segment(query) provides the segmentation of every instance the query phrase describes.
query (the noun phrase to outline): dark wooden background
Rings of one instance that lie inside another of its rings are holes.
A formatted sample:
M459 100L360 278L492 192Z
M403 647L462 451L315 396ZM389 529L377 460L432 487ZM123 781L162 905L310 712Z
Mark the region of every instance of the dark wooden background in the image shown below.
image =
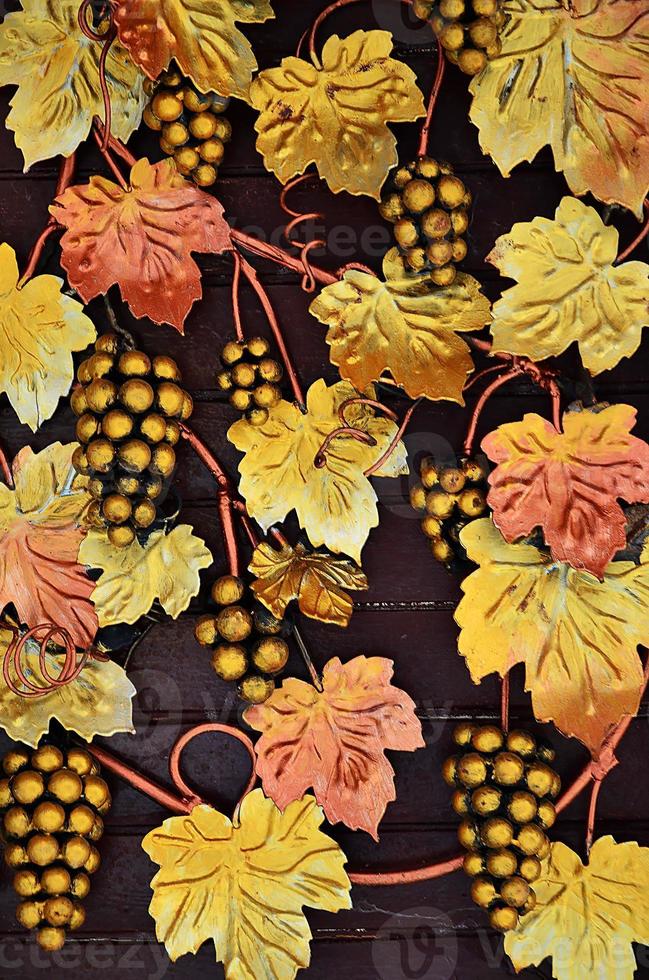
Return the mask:
M377 481L381 522L362 555L372 588L360 596L348 631L306 620L301 627L318 666L335 654L345 659L359 653L388 656L395 661L396 682L414 697L428 745L414 754L392 754L399 799L388 808L377 845L366 834L333 828L354 869L414 866L456 854L455 821L440 771L457 718L495 719L499 709L499 685L492 679L474 687L457 652L453 611L460 595L459 580L434 562L407 502L408 481ZM512 976L499 939L470 900L468 880L460 873L408 887L353 888L353 910L334 915L308 911L313 932L311 977L398 980ZM172 965L156 941L148 907L154 868L139 846L142 836L167 816L159 806L113 778L114 803L103 844L104 866L94 879L85 927L50 961L18 928L13 917L15 900L6 868L0 874L0 977L38 978L49 968L55 976L109 976L118 980L223 976L210 945ZM139 646L128 671L139 692L135 711L137 735L113 737L109 746L141 770L165 782L167 751L180 732L205 719L240 723L240 708L233 690L213 675L207 654L194 642L193 628L210 581L225 567L212 480L186 447L177 472L185 522L191 523L213 551L216 566L203 576L204 593L178 621L158 625ZM480 152L476 130L468 121L467 79L450 68L431 130L430 153L452 162L475 196L467 267L495 298L503 284L484 259L497 237L518 221L552 213L567 188L546 152L505 181ZM189 316L184 339L172 329L134 320L112 294L120 318L148 351L176 356L197 405L193 425L235 476L237 457L224 435L235 414L214 387L220 346L233 334L229 262L210 256L202 260L204 297ZM279 184L265 172L254 148L253 113L241 104L229 110L235 133L215 189L234 225L278 240L284 220L278 204ZM315 176L291 197L297 206L324 211L330 249L316 260L332 269L355 258L377 268L389 238L372 199L330 194ZM649 845L649 780L646 773L647 713L645 704L620 748L621 765L608 778L600 798L596 832ZM56 182L57 160L37 166L26 176L10 132L0 134L0 223L2 238L16 247L21 265L45 220ZM321 376L334 381L321 326L307 314L309 297L302 293L297 275L254 259L270 294L305 386ZM398 56L412 66L427 94L437 58L426 29L417 29L398 0L377 0L336 13L322 33L379 27L395 31ZM216 805L230 809L248 775L244 752L225 738L205 736L186 755L188 776ZM263 68L293 52L301 35L325 2L276 0L277 21L247 29ZM416 414L407 441L413 457L423 450L460 450L469 413L454 405L426 403ZM649 391L645 344L638 355L596 380L598 398L629 401L639 409L638 435L649 437ZM65 403L35 435L18 423L4 396L0 398L0 439L11 455L28 443L36 449L73 438L73 415ZM549 412L548 399L526 383L509 386L490 402L481 425L482 435L500 422L520 419L525 411ZM583 796L563 815L553 834L583 853L587 799ZM558 769L568 782L587 760L584 749L548 730L559 750ZM512 722L533 724L520 670L513 675ZM265 319L252 293L244 288L243 307L247 331L266 332ZM415 153L417 126L396 126L402 160ZM103 168L96 153L89 146L81 151L81 178ZM132 139L134 152L158 155L154 137L145 131ZM635 221L615 210L611 216L627 242L635 232ZM88 307L99 330L107 325L102 301ZM57 271L57 246L51 243L41 271ZM639 976L649 976L649 949L639 948ZM547 961L542 968L525 971L525 976L552 976ZM292 653L291 673L305 675L297 652ZM11 92L1 94L4 115ZM563 361L574 372L574 358Z

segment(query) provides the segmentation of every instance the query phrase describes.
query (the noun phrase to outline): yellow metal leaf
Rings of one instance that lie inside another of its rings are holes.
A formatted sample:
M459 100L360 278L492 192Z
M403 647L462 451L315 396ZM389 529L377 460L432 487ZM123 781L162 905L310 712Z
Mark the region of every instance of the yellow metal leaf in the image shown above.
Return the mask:
M36 747L40 737L48 731L51 719L56 719L63 727L89 741L96 735L108 737L119 732L133 733L132 712L132 699L136 692L122 667L110 661L89 660L76 680L39 698L27 699L14 694L0 676L0 725L11 739ZM49 680L44 678L39 666L39 644L27 640L21 660L21 664L26 677L39 687L49 685ZM49 652L44 659L50 676L60 676L63 657ZM2 659L12 638L12 632L0 629L0 661Z
M138 65L151 78L155 80L174 58L184 74L189 76L202 92L214 91L224 96L246 96L253 72L257 70L257 62L249 42L236 26L236 21L252 23L262 22L274 16L269 0L160 0L117 0L115 17L120 39Z
M610 835L595 840L585 867L578 855L563 843L555 841L548 859L544 862L541 877L533 884L537 899L536 907L521 918L516 929L505 935L505 949L517 971L531 965L538 965L547 957L552 957L552 976L558 980L632 980L637 966L631 943L649 944L649 849L632 842L618 844Z
M470 558L481 566L461 584L464 595L454 615L461 629L459 647L475 684L494 671L503 677L516 662L526 664L526 689L531 691L534 713L539 721L552 721L563 733L579 738L596 756L607 733L624 715L637 712L644 677L636 646L649 644L649 555L645 552L639 565L626 561L610 562L601 582L593 575L553 560L528 544L507 544L489 518L468 523L459 536Z
M189 816L173 816L144 838L142 848L161 869L151 882L154 894L149 910L156 922L156 937L163 942L172 962L187 952L196 953L203 943L212 939L218 961L224 964L226 980L291 980L299 969L309 965L311 932L303 912L303 905L332 912L351 907L350 883L344 870L345 856L337 844L318 829L324 816L311 795L290 804L283 813L258 788L243 798L238 826L209 806L198 805Z
M254 79L250 88L250 100L260 115L255 127L258 133L257 148L264 158L265 165L284 183L314 162L320 175L334 192L345 190L356 195L367 194L379 200L381 187L390 168L397 163L396 140L387 127L388 122L411 121L425 114L423 98L411 69L391 57L392 37L387 31L359 31L341 40L336 34L328 39L322 51L322 65L315 58L313 63L294 57L284 58L279 67L265 70Z
M79 550L79 561L88 566L103 570L91 596L101 627L119 623L134 623L149 610L157 598L167 614L176 619L187 607L192 597L197 594L200 586L199 571L211 565L213 558L201 538L194 535L189 525L178 525L166 534L162 530L152 532L143 547L136 538L128 548L114 548L103 532L91 530Z
M60 398L68 392L74 377L72 352L85 349L96 337L95 329L80 303L62 293L63 280L53 275L39 275L18 289L19 273L15 251L7 244L0 244L0 391L5 392L19 419L34 431L54 413Z
M309 617L344 627L348 625L353 609L352 599L344 589L363 590L369 588L365 573L350 562L324 553L310 552L299 542L294 549L287 544L278 551L266 542L262 542L254 551L248 570L258 578L251 584L255 595L277 618L283 618L288 604L297 598L300 611Z
M329 327L326 339L331 349L331 362L340 368L341 376L359 388L364 388L387 370L412 398L424 396L433 400L449 399L463 405L462 389L473 366L468 346L456 333L465 331L478 330L490 321L490 302L481 294L479 283L471 276L460 273L451 287L437 288L426 274L416 274L405 271L403 260L396 249L391 249L383 260L384 281L360 270L347 270L342 280L325 287L311 305L310 312Z
M7 118L7 127L14 131L16 144L23 151L26 170L36 161L61 155L68 156L88 137L94 116L103 116L103 101L99 80L99 61L102 45L85 37L78 24L79 0L22 0L23 11L7 14L0 28L0 85L17 85L18 89L11 101L12 110ZM112 133L126 141L139 124L147 98L143 88L144 77L136 68L121 45L113 42L106 61L106 76L113 112Z
M307 412L303 414L296 405L283 400L270 410L268 420L262 426L252 426L243 418L228 429L228 439L245 454L239 466L241 477L239 490L246 500L249 513L266 531L272 524L280 522L294 509L313 546L324 546L335 552L346 552L360 564L360 552L372 527L378 524L377 495L364 473L385 451L398 431L396 425L364 406L355 406L344 414L350 424L365 431L376 440L376 446L369 446L345 435L334 438L327 449L325 466L316 468L315 459L326 437L341 426L338 411L343 402L360 395L348 382L339 382L330 387L320 378L310 388L307 397ZM405 447L400 442L391 457L376 475L395 476L408 473Z
M544 145L551 145L556 169L563 172L572 191L580 195L590 191L602 201L621 203L641 216L643 200L649 187L649 105L646 88L649 71L649 11L644 0L504 0L503 9L507 17L501 55L488 61L486 69L471 82L473 101L470 117L480 130L480 142L506 176L519 162L532 160Z
M642 328L649 324L649 265L635 260L613 266L618 250L618 231L605 225L594 209L571 197L564 197L557 209L554 220L541 217L514 225L509 234L500 236L488 258L504 276L517 280L517 285L505 290L493 308L494 321L492 327L494 349L527 356L537 361L560 354L577 340L584 364L594 374L612 368L624 357L631 356L639 347Z

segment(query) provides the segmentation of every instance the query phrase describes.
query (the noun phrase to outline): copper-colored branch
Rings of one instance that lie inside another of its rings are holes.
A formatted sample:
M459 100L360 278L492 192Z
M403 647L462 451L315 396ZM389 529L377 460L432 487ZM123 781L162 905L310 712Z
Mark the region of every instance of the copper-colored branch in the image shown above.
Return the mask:
M232 284L232 298L233 316L235 328L235 333L238 340L243 341L244 335L241 317L240 300L241 256L237 250L233 248L232 253L234 264L234 270Z
M376 439L368 433L345 424L331 431L325 438L314 458L314 464L316 468L321 469L325 467L327 462L327 451L331 443L335 438L342 437L348 437L372 447L377 445Z
M558 432L562 432L561 421L561 395L559 387L555 380L550 380L548 383L548 389L550 392L552 400L552 407L553 425Z
M598 762L590 762L557 801L556 807L557 813L562 812L590 785L596 772L595 777L600 784L605 775L613 769L617 763L614 752L633 719L627 715L614 729L605 744ZM398 885L433 879L459 869L463 861L462 855L452 859L428 865L421 868L403 871L387 872L351 873L350 878L354 884L369 885ZM645 664L643 694L649 682L649 656ZM591 810L594 805L591 796ZM598 801L595 795L595 806Z
M279 247L259 240L254 237L235 229L231 229L231 237L233 242L238 244L254 254L267 259L298 273L304 273L304 264L301 258L293 256ZM329 285L338 281L338 276L309 263L309 268L316 281L324 285Z
M381 402L374 399L362 397L352 397L342 402L338 410L338 413L341 423L346 426L350 426L345 417L345 410L351 405L356 404L368 406L382 413L396 423L398 421L398 417L396 413Z
M256 293L262 305L279 351L297 404L304 410L305 406L305 400L298 380L297 375L285 343L281 329L268 295L258 278L256 271L244 257L240 256L241 270Z
M586 854L589 856L593 841L597 802L603 779L596 779L593 783L589 808L586 833Z
M392 454L403 436L406 429L415 410L421 402L422 398L418 398L410 407L404 415L402 422L390 443L384 452L368 469L363 472L366 477L371 476L382 467Z
M9 462L5 452L2 446L0 446L0 469L5 482L10 489L14 489L14 483L13 476Z
M90 25L88 21L88 13L92 12L93 0L82 0L77 16L79 27L83 34L89 39L100 43L105 40L105 35L95 31Z
M309 672L312 682L316 689L321 693L323 692L323 686L322 681L311 659L310 655L302 637L295 624L293 625L292 632L304 661Z
M495 372L499 372L503 371L503 367L502 363L500 363L483 369L472 376L469 379L465 384L463 388L463 392L467 391L483 378Z
M510 689L510 675L508 671L502 679L501 688L501 726L504 732L508 732L509 728Z
M180 423L182 436L188 441L194 451L215 479L218 489L218 501L219 513L229 570L233 576L240 576L240 566L236 533L233 517L233 490L229 479L217 460L196 433L184 424Z
M180 763L183 750L189 742L199 735L214 732L230 735L245 746L251 762L252 772L244 791L235 809L235 817L243 799L253 787L256 780L255 766L256 760L253 743L246 734L231 726L218 723L205 723L194 727L179 738L173 747L169 757L169 770L177 792L170 791L153 780L141 774L130 765L94 743L87 746L87 750L107 770L114 773L135 788L172 812L179 814L189 814L195 806L203 804L210 805L187 784L182 776Z
M288 540L285 536L281 531L281 530L275 527L271 527L269 530L269 533L280 546L280 547L285 548L290 547Z
M444 75L445 65L445 56L440 42L438 37L437 42L437 69L427 108L427 114L421 129L420 138L418 149L418 155L423 156L427 154L429 131L435 107L437 103Z
M30 252L25 269L19 283L19 289L34 275L42 254L45 245L50 236L59 229L59 225L54 217L50 216L47 223ZM62 194L73 181L76 164L76 150L68 157L64 157L61 162L55 193L55 198Z
M133 167L137 161L136 157L131 153L121 140L120 140L108 132L108 146L113 152L127 163L129 167ZM94 125L102 138L102 143L105 138L106 130L100 119L96 116L94 120Z
M309 256L311 251L326 245L324 239L315 239L304 244L290 237L294 230L299 224L311 220L324 220L324 214L317 212L302 213L295 211L288 206L286 199L288 192L308 179L311 174L304 174L289 182L284 186L280 195L280 205L283 211L292 218L283 231L284 236L289 245L300 250L300 258L303 268L302 289L309 294L315 290L316 279L311 267Z
M99 78L104 107L104 134L101 146L102 153L106 153L108 149L112 124L112 112L110 94L106 77L106 63L110 48L117 35L117 29L112 21L104 39L99 62Z
M478 423L482 412L487 402L493 393L500 387L521 373L520 367L515 367L493 380L483 392L475 405L471 418L466 438L464 444L464 452L467 456L471 455Z
M124 191L128 191L128 185L121 172L112 158L109 149L104 149L103 144L104 141L99 132L98 127L93 127L93 136L107 164L121 187Z
M619 253L615 261L617 264L625 260L647 236L649 233L649 199L642 202L646 213L645 221L639 233L627 247L623 251Z
M402 885L431 880L459 870L463 863L463 856L458 856L451 859L414 869L388 872L349 872L349 878L353 884L370 886L375 885L381 886Z
M318 68L322 68L315 51L315 37L318 29L327 17L336 10L356 2L360 2L360 0L336 0L320 13L313 23L309 36L309 53L314 65Z

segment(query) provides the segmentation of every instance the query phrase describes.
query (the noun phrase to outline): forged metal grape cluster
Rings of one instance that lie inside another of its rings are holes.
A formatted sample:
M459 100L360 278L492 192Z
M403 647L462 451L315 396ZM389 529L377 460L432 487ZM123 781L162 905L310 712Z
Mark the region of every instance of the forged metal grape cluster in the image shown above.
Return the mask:
M458 465L448 465L437 463L433 457L428 456L423 459L420 466L420 481L410 489L410 504L416 512L423 515L421 522L422 531L429 540L432 553L439 562L448 565L456 558L467 557L459 541L460 532L467 523L482 516L487 509L487 472L486 465L471 457L463 458Z
M225 369L218 373L216 380L218 389L229 394L230 405L244 414L248 422L255 426L263 425L268 418L269 410L281 400L282 394L279 384L283 376L283 369L281 364L270 356L271 345L264 337L254 337L247 340L232 339L226 343L220 356Z
M108 333L96 339L95 353L80 364L77 374L80 384L71 393L71 407L77 416L76 435L81 445L74 451L73 464L78 472L89 477L88 489L95 498L87 513L92 524L107 530L109 540L117 547L127 547L138 533L150 528L158 515L156 504L168 484L176 465L175 446L181 436L178 421L189 419L193 409L192 399L180 386L181 376L177 364L169 356L157 356L151 359L143 351L128 349L118 334Z
M556 814L553 802L560 790L560 777L547 763L554 761L555 753L552 748L537 741L530 733L520 730L506 732L494 726L480 726L464 723L456 727L453 738L461 753L447 759L443 767L443 776L449 786L456 787L451 801L455 812L463 818L458 830L458 839L467 852L463 865L466 873L473 878L471 893L474 903L489 911L490 926L501 931L507 931L516 927L520 915L534 908L536 898L532 885L541 873L541 860L549 854L550 844L545 832L555 823Z
M289 628L260 604L255 602L250 591L239 577L225 575L216 580L212 588L212 599L219 608L218 613L203 615L196 625L195 636L201 645L212 649L212 665L216 674L225 681L238 682L238 693L243 700L257 704L267 700L275 688L274 677L285 668L289 655L289 647L284 637Z
M456 263L463 260L467 252L466 240L462 237L469 227L469 208L472 196L461 179L455 175L450 164L437 161L427 156L421 156L408 164L397 167L378 206L382 217L393 224L393 232L396 243L403 256L407 267L414 272L429 272L431 280L438 286L450 286L456 278Z
M100 775L100 768L87 751L73 747L66 751L45 740L34 752L18 746L8 752L1 761L5 778L0 778L0 812L5 863L14 871L13 887L20 900L16 914L19 923L26 929L36 929L37 943L49 953L62 948L68 930L75 931L85 922L85 913L82 903L90 891L90 877L100 867L100 855L95 844L102 838L104 827L102 817L111 807L111 796L107 785Z
M465 74L474 76L484 69L489 59L496 57L502 49L500 33L506 19L501 0L426 0L413 0L413 9L415 16L430 22L443 48L447 59L458 66Z
M191 82L177 71L168 71L162 75L159 83L151 87L151 99L143 114L144 123L151 129L160 133L160 146L164 153L173 157L178 170L183 176L190 177L199 187L211 186L216 180L219 166L224 156L226 143L230 141L232 133L231 123L221 114L227 109L229 100L213 93L203 94Z

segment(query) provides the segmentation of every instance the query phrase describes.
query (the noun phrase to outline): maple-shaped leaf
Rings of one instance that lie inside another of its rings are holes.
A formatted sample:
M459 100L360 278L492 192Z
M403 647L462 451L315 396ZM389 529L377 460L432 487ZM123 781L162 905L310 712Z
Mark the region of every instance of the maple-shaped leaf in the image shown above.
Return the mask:
M75 732L89 742L97 735L108 737L119 732L135 733L132 718L132 699L136 692L122 667L109 660L104 661L90 658L75 680L38 697L28 699L13 692L0 676L0 726L11 739L36 747L42 735L48 732L51 720L56 719L66 730ZM40 644L28 639L21 653L21 666L25 677L37 687L51 687L51 678L60 676L65 656L57 654L48 649L45 654L45 664L49 677L44 676L40 666ZM0 662L14 636L11 632L0 628ZM22 682L12 670L10 676L18 689L22 689Z
M274 16L269 0L116 0L114 16L120 39L138 65L153 80L175 60L184 75L188 75L202 92L214 91L223 96L245 97L257 63L250 43L236 26L236 22L260 23Z
M50 212L67 230L61 238L61 261L71 284L86 302L117 284L123 297L136 317L147 317L157 323L169 323L182 333L184 321L195 300L202 295L199 269L191 255L191 251L221 253L231 248L230 231L218 201L183 178L170 159L153 164L142 158L132 167L129 186L125 189L101 176L93 175L88 184L68 187L50 207Z
M356 195L367 194L379 200L381 187L390 168L398 162L395 138L388 128L387 122L412 121L425 114L423 98L411 69L390 56L393 47L392 36L388 31L358 31L341 40L336 34L327 40L322 51L322 64L314 57L312 63L292 56L284 58L279 67L263 70L251 83L249 96L251 103L260 113L255 127L259 135L256 144L267 168L284 183L313 163L334 193L344 190Z
M497 466L488 477L491 487L487 500L493 511L493 520L508 542L512 542L528 535L539 525L554 558L591 572L601 578L608 563L618 551L626 546L626 518L616 498L621 498L630 503L649 502L649 444L629 434L636 421L636 409L626 405L614 405L599 411L570 412L563 415L563 432L558 432L550 422L535 414L526 414L522 421L503 424L482 440L481 448Z
M350 561L319 552L310 552L300 542L293 548L289 545L283 545L278 551L267 542L262 542L255 549L248 569L256 578L251 587L257 599L265 605L277 618L282 619L290 602L297 598L300 611L305 615L318 620L344 626L348 625L353 609L353 601L344 589L363 590L368 588L367 578L363 572Z
M292 980L298 969L309 966L311 933L303 911L304 905L332 912L351 907L349 880L344 870L345 856L339 846L319 829L324 816L311 795L295 802L283 813L257 788L243 798L236 827L227 817L207 805L197 805L188 816L173 816L143 838L143 850L161 868L151 882L154 894L149 910L156 922L156 934L173 962L186 953L196 953L204 942L213 940L217 961L224 963L226 980Z
M358 656L344 665L337 657L328 661L323 670L321 694L312 685L290 677L262 704L246 709L245 721L262 734L256 745L258 773L266 793L283 810L312 786L316 797L330 823L342 822L352 829L364 829L378 840L378 826L388 803L395 799L394 772L385 755L385 750L413 751L425 745L413 700L403 691L391 685L393 663L385 658Z
M83 350L97 337L95 329L80 303L62 293L63 279L50 275L38 275L19 287L19 273L15 251L7 244L0 244L0 391L5 392L19 419L34 431L54 413L60 398L68 392L74 377L72 352Z
M469 116L479 130L482 150L491 155L505 177L521 161L532 161L542 146L551 145L556 169L563 172L572 192L580 195L590 191L602 201L620 203L641 215L643 201L649 187L649 101L646 97L646 82L649 71L649 11L645 0L503 0L506 27L501 34L502 50L469 85L474 98Z
M30 628L47 623L67 629L76 646L86 648L92 641L99 626L90 598L94 585L78 560L79 547L87 531L83 515L92 498L85 488L87 479L75 475L72 465L72 454L76 447L75 443L63 445L57 442L36 454L26 446L15 457L12 468L15 490L0 483L0 611L10 602L15 606L20 622Z
M199 572L212 564L213 558L202 539L194 535L189 525L178 525L166 534L162 529L149 534L143 546L136 538L127 548L117 548L111 545L104 532L91 530L79 549L79 561L92 568L102 569L102 573L94 586L91 596L101 627L120 623L135 623L142 615L146 614L157 598L167 614L175 619L185 610L200 588Z
M457 334L464 331L479 330L490 321L490 303L481 293L479 284L472 276L460 273L452 285L444 288L435 287L428 275L408 272L397 249L390 249L383 261L384 280L356 269L345 271L343 279L323 288L310 307L310 312L329 327L326 340L330 347L331 361L339 368L341 376L360 389L377 380L387 370L412 398L423 396L434 400L447 399L463 404L462 390L473 365L468 346Z
M553 219L537 217L530 222L516 223L508 234L501 236L487 259L497 267L502 275L517 281L516 285L505 290L493 308L493 349L540 360L560 354L577 341L584 365L594 374L612 368L624 357L630 357L638 348L643 327L649 324L649 265L636 261L614 265L618 250L618 232L614 227L605 225L595 210L572 197L564 197L560 203Z
M636 647L649 644L649 548L645 546L639 566L630 561L612 561L606 568L601 582L591 574L554 560L529 544L508 544L489 518L468 523L459 536L470 559L481 566L461 583L464 594L454 616L461 629L458 647L476 684L494 671L504 677L517 662L525 663L526 689L531 691L533 711L540 722L552 721L566 735L578 737L596 757L609 731L626 715L636 714L643 685L643 669Z
M294 509L313 546L324 546L335 552L346 552L360 564L360 552L372 527L378 525L377 496L364 471L380 458L398 432L395 423L377 415L368 407L357 405L348 407L344 415L350 425L367 432L377 443L370 446L344 434L333 439L326 450L326 465L317 467L315 460L326 437L341 426L338 410L345 400L359 397L359 393L345 381L329 386L320 378L309 388L305 413L296 405L283 400L270 409L267 421L261 426L251 426L245 418L233 424L228 431L228 440L246 455L238 466L241 477L239 489L246 501L248 512L266 531L272 524L280 522ZM400 442L382 468L376 472L376 476L397 476L408 472L405 448Z
M0 86L17 84L18 90L11 100L12 109L7 118L7 127L15 132L16 145L22 150L26 170L36 161L51 158L58 154L69 156L88 137L94 117L103 115L104 105L100 82L99 62L102 45L84 36L78 24L79 0L22 0L23 11L6 14L0 29ZM113 43L107 55L105 74L112 107L112 133L126 142L139 124L147 98L143 88L144 79L121 44Z
M594 841L586 866L574 851L561 842L553 843L550 855L543 865L541 877L534 882L536 907L520 919L517 927L505 936L505 949L517 971L532 965L539 965L547 957L552 957L552 976L558 980L632 980L637 968L632 943L649 944L649 907L646 899L649 891L649 848L639 846L636 842L618 843L609 835Z

